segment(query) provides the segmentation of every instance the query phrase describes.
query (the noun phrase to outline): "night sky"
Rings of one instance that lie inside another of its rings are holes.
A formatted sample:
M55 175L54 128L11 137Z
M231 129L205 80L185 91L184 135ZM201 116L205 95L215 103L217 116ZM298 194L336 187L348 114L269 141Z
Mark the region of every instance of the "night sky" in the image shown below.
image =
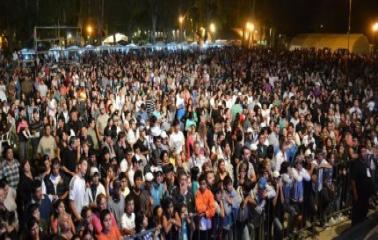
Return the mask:
M340 33L347 33L349 0L104 0L104 25L107 32L123 32L129 34L139 29L149 30L153 28L151 19L156 19L156 31L170 31L178 28L178 15L187 12L191 9L193 21L197 21L196 27L203 26L209 21L215 21L218 25L219 35L237 27L245 26L246 21L250 20L252 16L253 3L255 3L255 21L260 22L268 28L272 27L279 33L292 36L298 33L311 32ZM94 24L99 22L101 0L0 0L0 30L8 35L16 36L18 40L31 42L33 38L33 29L35 25L44 26L57 25L58 21L61 25L76 26L90 22ZM378 21L378 0L353 0L351 33L365 33L370 39L372 36L371 26L373 22ZM151 13L157 15L152 18Z
M322 32L347 32L348 18L349 0L272 0L262 1L257 0L256 7L256 14L262 19L267 12L269 14L273 9L271 16L274 21L282 32L292 33L307 32L317 32L321 30L319 25L323 25ZM378 0L353 0L352 5L352 17L351 32L359 32L370 33L371 22L378 21Z

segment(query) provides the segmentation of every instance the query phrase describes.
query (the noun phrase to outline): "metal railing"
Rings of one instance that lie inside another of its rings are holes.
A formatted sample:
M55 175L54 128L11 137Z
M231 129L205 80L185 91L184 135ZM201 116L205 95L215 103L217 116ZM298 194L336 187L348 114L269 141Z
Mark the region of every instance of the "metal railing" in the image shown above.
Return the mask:
M134 240L151 239L155 239L155 235L160 231L160 228L152 228L147 230L146 230L136 234L132 236L126 236L122 239L127 240ZM150 235L152 237L147 237Z

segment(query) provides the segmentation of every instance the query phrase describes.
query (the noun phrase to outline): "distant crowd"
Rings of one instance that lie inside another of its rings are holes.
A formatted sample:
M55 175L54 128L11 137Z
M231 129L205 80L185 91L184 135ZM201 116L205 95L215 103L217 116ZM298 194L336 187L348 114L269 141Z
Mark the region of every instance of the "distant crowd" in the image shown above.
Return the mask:
M294 237L304 227L329 226L347 217L356 225L365 219L369 209L375 207L378 181L378 153L377 96L378 56L357 56L311 50L281 51L262 48L244 49L233 47L203 50L118 53L84 53L79 64L62 59L58 61L41 57L31 68L0 54L0 139L2 154L0 162L0 239L96 239L101 240L134 239L193 240L279 239ZM351 211L341 211L352 207Z

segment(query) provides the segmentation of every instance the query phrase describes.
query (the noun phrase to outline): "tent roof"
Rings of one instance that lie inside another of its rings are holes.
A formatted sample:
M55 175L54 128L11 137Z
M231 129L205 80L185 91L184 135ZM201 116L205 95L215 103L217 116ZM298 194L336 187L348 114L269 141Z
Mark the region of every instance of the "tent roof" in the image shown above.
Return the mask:
M328 48L334 51L341 49L348 49L348 34L299 34L293 38L290 44L290 49L301 48L314 48L319 49ZM368 40L365 35L361 34L350 34L349 39L349 43L350 51L354 53L363 54L367 54L369 51L369 44Z
M128 41L128 37L126 35L119 33L114 33L116 34L112 34L108 36L104 39L103 44L110 44L114 43L114 39L116 43L117 43L121 41L126 41L126 42Z

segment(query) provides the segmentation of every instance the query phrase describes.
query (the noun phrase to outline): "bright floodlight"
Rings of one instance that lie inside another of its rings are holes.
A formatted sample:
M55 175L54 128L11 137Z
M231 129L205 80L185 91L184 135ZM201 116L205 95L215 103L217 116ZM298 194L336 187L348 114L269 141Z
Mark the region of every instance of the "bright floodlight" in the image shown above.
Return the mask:
M372 26L372 30L373 32L377 32L378 30L378 22L375 22Z
M68 33L67 35L67 39L72 39L72 33Z
M88 34L92 34L93 30L93 27L90 25L89 24L86 28L86 30Z
M179 18L179 23L182 24L184 20L184 18L185 17L181 16Z
M216 29L216 27L214 23L211 23L209 27L209 29L211 33L215 33Z
M246 25L246 29L251 32L255 29L253 28L255 28L253 23L249 22L247 22Z

